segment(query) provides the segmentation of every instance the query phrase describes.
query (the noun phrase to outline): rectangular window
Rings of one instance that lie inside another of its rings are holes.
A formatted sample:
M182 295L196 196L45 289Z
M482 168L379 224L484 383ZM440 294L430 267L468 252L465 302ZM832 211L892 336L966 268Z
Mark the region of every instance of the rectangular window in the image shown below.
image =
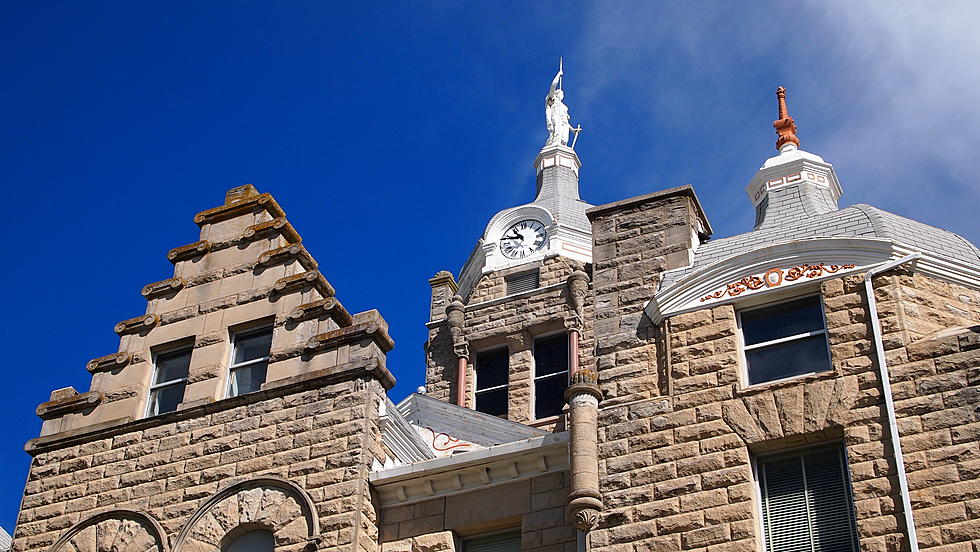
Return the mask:
M151 384L147 412L147 416L153 416L169 412L175 411L182 401L188 375L192 349L188 348L180 350L156 354L154 376Z
M562 412L564 405L564 395L568 380L568 337L565 333L536 339L533 344L534 362L534 380L535 418L539 419L557 415Z
M237 334L233 338L233 353L229 373L229 389L228 396L233 397L259 390L266 379L267 367L272 343L273 329L271 327Z
M476 362L474 367L476 376L475 407L477 411L499 416L506 416L508 411L508 387L509 365L509 353L507 348L501 348L482 352L476 354Z
M539 272L536 268L535 270L521 273L511 276L505 278L506 290L506 295L512 295L539 288Z
M781 455L759 460L758 465L766 552L856 552L858 548L853 511L852 498L843 450L839 447L807 450L789 455Z
M742 311L739 315L748 374L748 383L752 385L831 369L823 310L819 295L765 307Z
M510 532L487 536L465 539L463 542L463 552L519 552L521 549L521 533L519 532Z

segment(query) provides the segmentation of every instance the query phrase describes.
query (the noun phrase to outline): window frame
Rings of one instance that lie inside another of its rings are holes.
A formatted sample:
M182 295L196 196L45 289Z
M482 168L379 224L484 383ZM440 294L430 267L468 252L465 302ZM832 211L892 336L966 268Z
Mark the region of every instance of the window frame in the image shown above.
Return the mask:
M741 308L735 305L735 311L740 365L740 381L743 389L755 388L779 382L784 382L833 370L833 360L831 352L823 294L818 290L783 297L770 301L754 303ZM800 340L822 334L824 338L824 345L827 351L828 365L826 370L803 373L756 383L750 383L749 371L750 367L746 352L784 343ZM775 339L746 346L742 318L743 313L775 307L779 305L807 299L815 296L819 304L823 329Z
M153 368L148 388L147 399L146 406L144 410L144 418L157 416L177 411L182 401L178 403L174 410L161 413L152 413L151 411L154 401L154 393L162 389L179 385L183 385L185 390L189 378L190 364L193 358L194 343L185 341L151 349L151 353ZM159 372L158 360L161 355L165 356L179 353L186 351L188 354L188 376L160 383L153 383L156 379Z
M481 350L473 354L473 409L482 413L477 408L477 397L482 393L497 391L503 389L507 390L506 394L506 409L503 415L499 415L484 413L484 414L507 417L510 415L509 392L510 351L508 346L504 345L502 346L492 347ZM507 359L507 372L505 375L505 383L484 389L479 389L479 376L480 364L478 360L480 354L503 351Z
M249 367L264 362L268 365L269 359L271 358L272 342L271 338L274 338L274 324L269 321L262 321L234 329L229 328L230 338L230 354L227 366L227 382L225 392L225 398L239 397L243 395L261 390L261 388L245 393L232 394L232 387L234 384L234 374L236 370ZM269 352L266 356L246 361L236 364L234 361L238 348L237 343L239 338L261 333L266 331L270 332L270 347ZM268 378L268 371L265 377Z
M553 378L564 374L566 385L567 388L571 362L570 353L567 349L569 345L569 332L565 329L555 331L532 336L531 351L531 357L532 361L531 370L532 389L531 398L531 406L532 421L544 420L558 417L564 412L565 408L563 407L560 413L549 416L538 418L536 414L538 396L537 389L537 383L542 380ZM536 346L538 340L545 339L557 336L558 335L564 335L566 344L566 361L564 370L541 376L537 376L537 369Z
M848 497L848 507L855 550L861 551L861 540L857 525L857 512L848 452L848 448L843 441L833 441L816 444L807 444L774 452L766 452L758 454L750 453L750 467L753 479L752 491L756 521L755 525L761 552L767 552L769 546L766 536L771 529L766 527L767 520L763 503L766 498L763 488L762 471L762 464L770 462L794 458L801 458L806 455L833 450L839 451L845 491Z

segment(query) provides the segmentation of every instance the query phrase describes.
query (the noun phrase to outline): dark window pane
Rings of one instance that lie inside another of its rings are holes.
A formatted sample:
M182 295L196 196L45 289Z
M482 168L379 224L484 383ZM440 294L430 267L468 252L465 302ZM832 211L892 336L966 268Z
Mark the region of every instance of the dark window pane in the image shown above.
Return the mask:
M790 336L824 329L824 325L819 297L811 297L803 299L785 303L766 308L741 312L741 319L742 329L745 345L750 345Z
M567 334L560 334L558 335L536 339L534 345L535 377L566 371L568 368L568 343Z
M507 388L503 388L496 390L476 394L476 410L488 414L501 416L507 414L507 403L508 399Z
M273 552L275 548L274 537L270 531L264 530L254 530L240 536L230 543L224 550L224 552Z
M831 365L825 336L823 334L797 340L791 341L752 350L745 351L748 368L749 383L754 384L810 373L819 372L831 369Z
M564 392L567 386L567 376L563 374L552 376L535 381L535 418L539 419L557 415L561 413L564 406Z
M234 363L236 364L252 360L269 356L272 342L272 328L258 332L249 333L237 336L235 340L235 354Z
M475 366L476 376L476 389L479 390L508 384L508 350L504 348L478 353Z
M263 362L236 369L232 372L232 378L230 396L236 396L260 390L262 384L265 382L267 370L267 363Z
M154 381L155 384L166 382L187 377L191 355L191 349L162 354L157 355L156 362L156 377Z
M175 411L182 400L185 384L181 383L155 390L151 393L149 415L155 415Z

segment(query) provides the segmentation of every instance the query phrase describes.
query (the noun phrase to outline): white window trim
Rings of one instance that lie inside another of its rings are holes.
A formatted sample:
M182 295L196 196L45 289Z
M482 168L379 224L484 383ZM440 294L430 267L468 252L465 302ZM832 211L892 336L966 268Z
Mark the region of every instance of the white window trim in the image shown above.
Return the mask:
M156 380L159 369L157 360L159 356L186 351L190 354L190 358L193 359L193 344L184 344L180 345L171 346L152 351L153 369L148 390L144 417L151 417L161 415L160 413L152 413L153 399L155 392L161 389L187 383L188 377L174 379L159 383L151 383Z
M473 355L474 361L478 358L480 354L496 352L497 351L505 351L508 361L507 382L503 384L483 389L479 389L479 362L474 362L473 369L473 382L474 396L473 409L476 410L476 400L479 395L502 389L509 389L509 383L510 352L507 346L490 348L480 351ZM509 415L509 393L507 398L508 408Z
M809 293L780 298L774 301L754 304L740 309L736 304L735 308L740 364L740 381L742 389L751 389L779 382L783 382L801 378L833 370L833 361L827 328L826 311L822 293L813 293L811 289ZM827 356L830 363L826 369L818 372L809 372L766 381L754 384L749 383L749 365L746 352L777 344L803 339L820 334L824 335L824 343L827 350ZM742 325L742 313L768 308L814 296L818 298L823 329L789 336L751 345L746 345Z
M764 515L763 502L765 497L762 491L762 473L759 461L771 461L784 457L802 456L808 453L824 450L837 449L841 451L842 469L844 473L844 482L851 498L850 505L850 511L853 527L857 529L856 508L853 492L848 447L842 442L831 441L820 444L799 446L772 453L757 454L750 454L750 464L753 480L752 492L756 521L755 525L761 552L766 552L768 545L766 538L767 531L765 525L767 521ZM859 549L860 541L860 535L854 535Z
M228 373L225 397L230 398L244 395L246 393L232 394L232 388L235 381L233 377L235 371L253 365L269 361L270 355L268 355L236 364L233 362L237 349L237 342L239 338L267 331L274 332L274 327L270 325L246 328L236 331L232 331L231 336L230 356L228 364ZM271 354L271 343L270 345L270 354Z
M564 370L540 376L535 375L532 377L530 415L531 413L531 421L543 420L555 417L557 415L548 416L541 418L536 418L536 411L537 395L536 397L537 382L543 380L557 376L564 375L567 381L569 372L570 360L570 350L569 353ZM531 373L536 375L537 369L535 355L535 342L540 339L544 339L560 335L566 335L566 347L570 343L568 337L568 331L564 329L535 336L532 337L531 358ZM560 412L557 416L561 416Z

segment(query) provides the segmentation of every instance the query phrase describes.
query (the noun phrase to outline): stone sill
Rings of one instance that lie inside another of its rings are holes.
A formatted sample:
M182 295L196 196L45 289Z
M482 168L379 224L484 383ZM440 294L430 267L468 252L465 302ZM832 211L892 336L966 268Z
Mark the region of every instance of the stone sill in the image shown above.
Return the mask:
M832 368L832 369L816 373L811 373L747 386L743 386L739 384L734 384L733 389L733 395L735 398L746 397L751 397L759 394L816 382L836 379L843 376L837 370Z

